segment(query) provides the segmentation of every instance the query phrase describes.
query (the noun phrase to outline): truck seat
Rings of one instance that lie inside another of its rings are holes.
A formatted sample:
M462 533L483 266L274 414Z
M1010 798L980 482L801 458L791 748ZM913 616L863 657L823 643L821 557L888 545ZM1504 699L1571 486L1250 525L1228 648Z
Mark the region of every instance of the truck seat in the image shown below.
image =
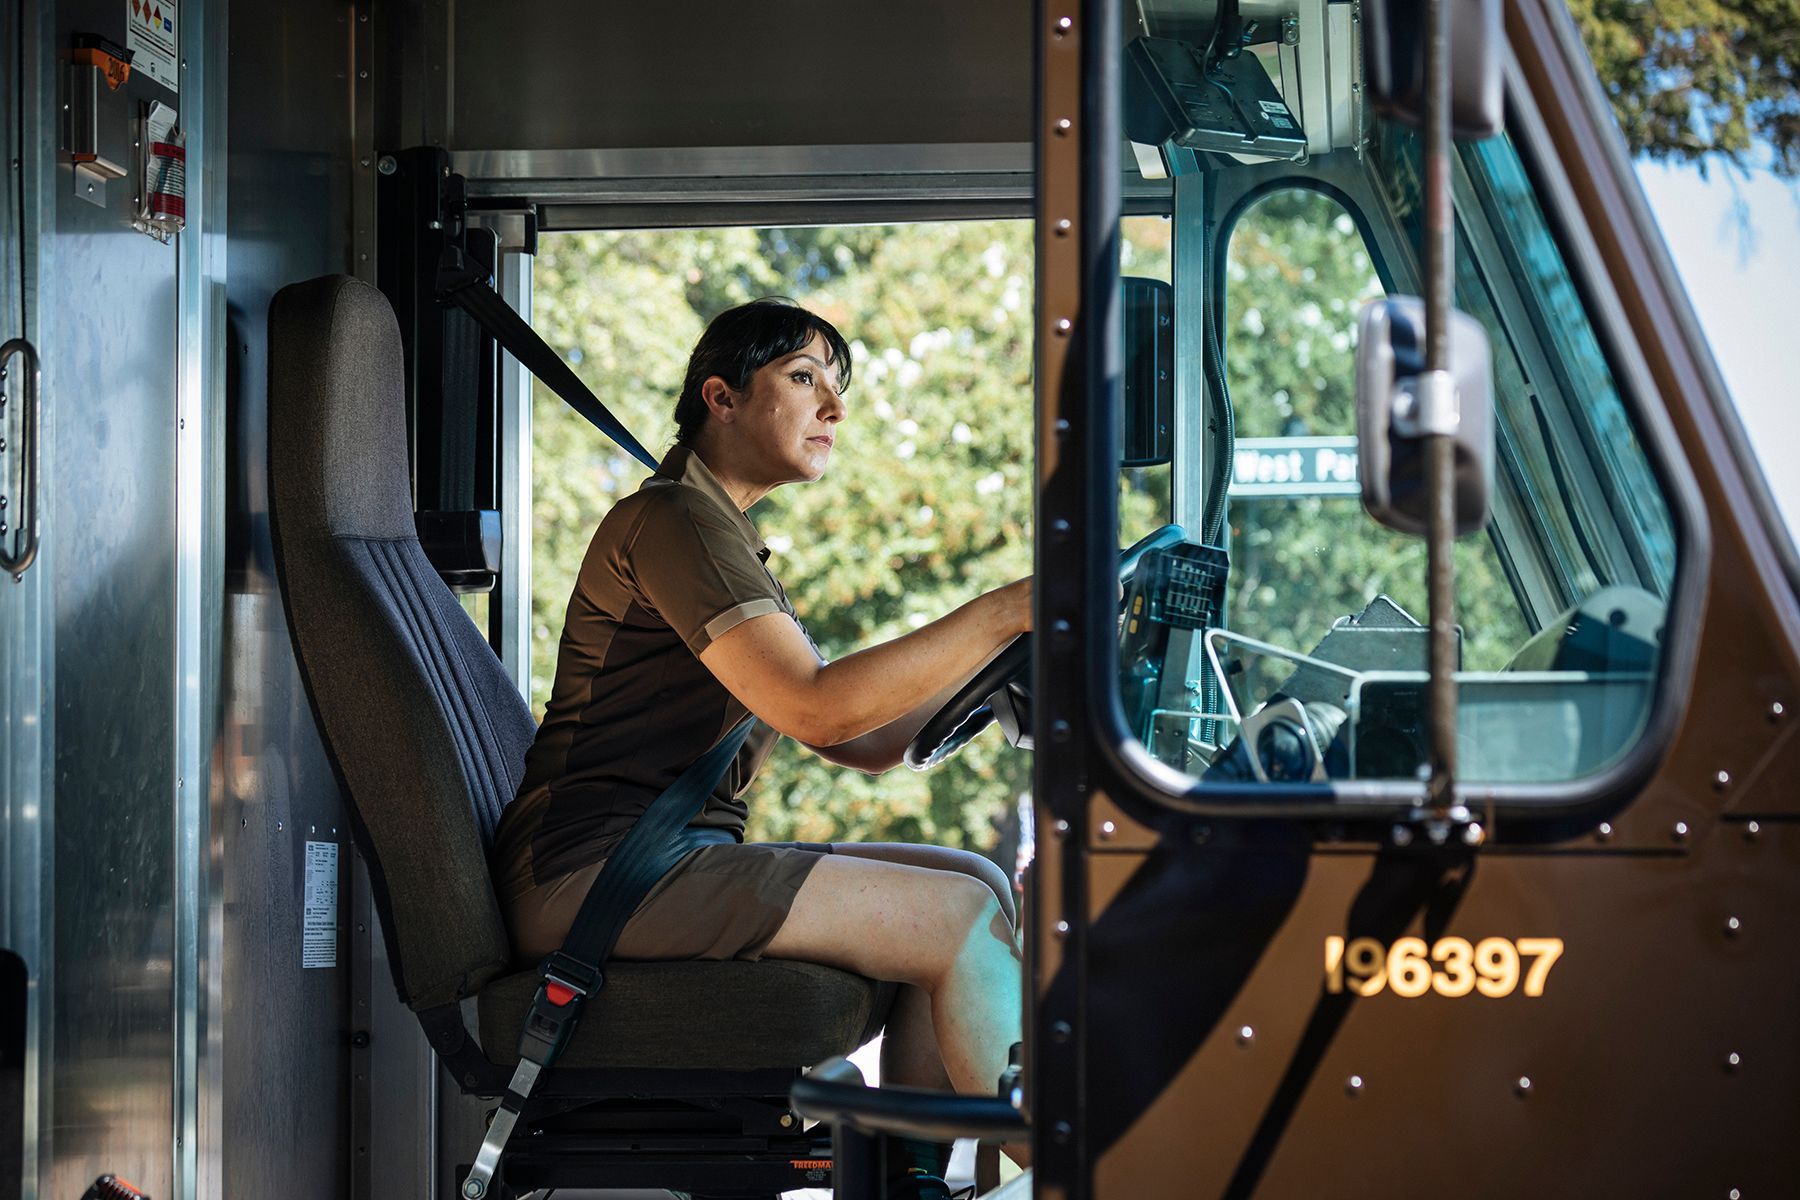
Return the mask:
M500 814L514 793L534 727L529 709L480 632L436 574L417 541L409 482L401 340L392 310L380 291L340 275L289 286L276 295L270 310L269 472L275 555L290 632L314 715L348 804L352 832L365 859L400 998L416 1012L447 1063L463 1038L459 1001L478 996L480 1071L452 1069L467 1091L502 1085L538 977L515 962L488 873L487 854ZM594 1067L745 1069L800 1068L849 1051L880 1029L893 988L822 966L767 960L753 963L615 963L555 1072Z

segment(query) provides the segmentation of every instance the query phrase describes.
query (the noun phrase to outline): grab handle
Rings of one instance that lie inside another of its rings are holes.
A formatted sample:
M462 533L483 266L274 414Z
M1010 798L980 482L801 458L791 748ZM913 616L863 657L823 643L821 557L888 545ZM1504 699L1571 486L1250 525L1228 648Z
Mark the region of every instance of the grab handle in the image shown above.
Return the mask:
M38 488L40 461L39 434L41 415L40 358L30 342L23 338L15 338L0 346L0 382L6 378L8 365L15 356L23 358L25 366L24 391L25 408L17 451L23 456L20 473L21 493L15 513L18 529L16 554L10 541L0 548L0 568L18 582L36 558L39 542L39 515ZM6 532L5 496L0 494L0 536ZM4 412L4 394L0 392L0 415ZM0 451L6 448L4 439L0 437Z

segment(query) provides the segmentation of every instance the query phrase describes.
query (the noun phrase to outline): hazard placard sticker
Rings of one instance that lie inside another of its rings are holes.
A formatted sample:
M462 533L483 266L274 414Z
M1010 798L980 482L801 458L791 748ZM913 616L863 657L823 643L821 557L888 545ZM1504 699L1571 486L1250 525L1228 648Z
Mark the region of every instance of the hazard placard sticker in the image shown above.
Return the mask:
M337 965L338 897L338 845L333 842L306 841L305 846L305 873L303 904L303 968L332 968Z
M133 52L132 69L148 76L175 92L179 92L179 0L126 0L127 49Z

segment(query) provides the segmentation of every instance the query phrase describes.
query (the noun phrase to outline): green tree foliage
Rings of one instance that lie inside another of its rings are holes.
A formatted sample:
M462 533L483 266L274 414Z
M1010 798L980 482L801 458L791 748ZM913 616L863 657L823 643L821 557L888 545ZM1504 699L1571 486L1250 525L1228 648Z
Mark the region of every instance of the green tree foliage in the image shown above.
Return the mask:
M1701 161L1714 153L1740 165L1751 159L1758 142L1771 149L1775 171L1789 177L1800 176L1800 0L1675 0L1656 4L1637 0L1571 0L1570 7L1631 148L1655 158Z

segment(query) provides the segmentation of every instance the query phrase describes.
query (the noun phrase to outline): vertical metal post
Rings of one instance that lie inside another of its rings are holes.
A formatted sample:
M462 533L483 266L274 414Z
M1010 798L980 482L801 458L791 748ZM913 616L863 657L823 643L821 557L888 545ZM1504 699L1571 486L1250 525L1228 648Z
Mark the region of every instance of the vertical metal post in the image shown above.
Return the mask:
M876 1200L883 1195L882 1138L853 1129L847 1122L839 1121L832 1128L833 1149L832 1190L835 1200Z
M1211 474L1207 467L1207 454L1218 450L1207 445L1208 386L1204 369L1204 324L1207 290L1205 207L1205 177L1196 172L1177 171L1173 179L1172 271L1176 325L1176 379L1174 419L1175 463L1172 485L1173 520L1182 525L1191 538L1200 538L1207 504L1206 486ZM1183 149L1176 152L1187 157L1193 152Z
M28 971L19 1175L0 1184L22 1200L39 1200L41 1182L48 1176L51 1083L54 1063L54 946L51 897L54 892L54 835L55 625L50 574L55 556L54 538L45 538L34 569L19 581L0 577L0 737L0 941L24 960ZM31 136L51 124L60 104L54 53L55 5L9 5L0 42L6 52L0 75L5 200L0 203L0 327L0 341L22 336L41 348L53 333L48 293L55 279L41 268L55 214L56 140ZM45 440L55 432L55 405L43 411L38 436ZM49 513L45 531L54 530L54 513ZM11 385L9 394L21 397L24 389Z
M493 625L497 634L496 649L506 670L529 703L531 693L532 449L532 408L533 378L511 354L503 354L501 367L498 436L500 444L499 504L502 526L502 554ZM509 246L503 229L497 283L500 296L529 322L532 312L532 271L535 258L522 246Z
M175 424L176 551L174 876L175 880L173 1178L177 1200L219 1196L222 1180L220 1091L223 1077L214 1025L221 973L219 932L224 890L216 867L218 834L211 825L211 751L218 734L223 594L222 519L226 335L225 288L226 13L223 5L192 0L185 16L181 64L185 97L182 115L190 149L187 228L177 237L178 382Z
M1447 0L1426 0L1426 132L1424 152L1426 355L1423 401L1431 407L1446 403L1455 412L1454 385L1448 369L1454 244L1450 162L1451 147ZM1455 801L1457 701L1456 689L1455 580L1452 552L1455 533L1454 437L1434 429L1425 435L1428 500L1427 526L1431 758L1428 799L1440 814Z

